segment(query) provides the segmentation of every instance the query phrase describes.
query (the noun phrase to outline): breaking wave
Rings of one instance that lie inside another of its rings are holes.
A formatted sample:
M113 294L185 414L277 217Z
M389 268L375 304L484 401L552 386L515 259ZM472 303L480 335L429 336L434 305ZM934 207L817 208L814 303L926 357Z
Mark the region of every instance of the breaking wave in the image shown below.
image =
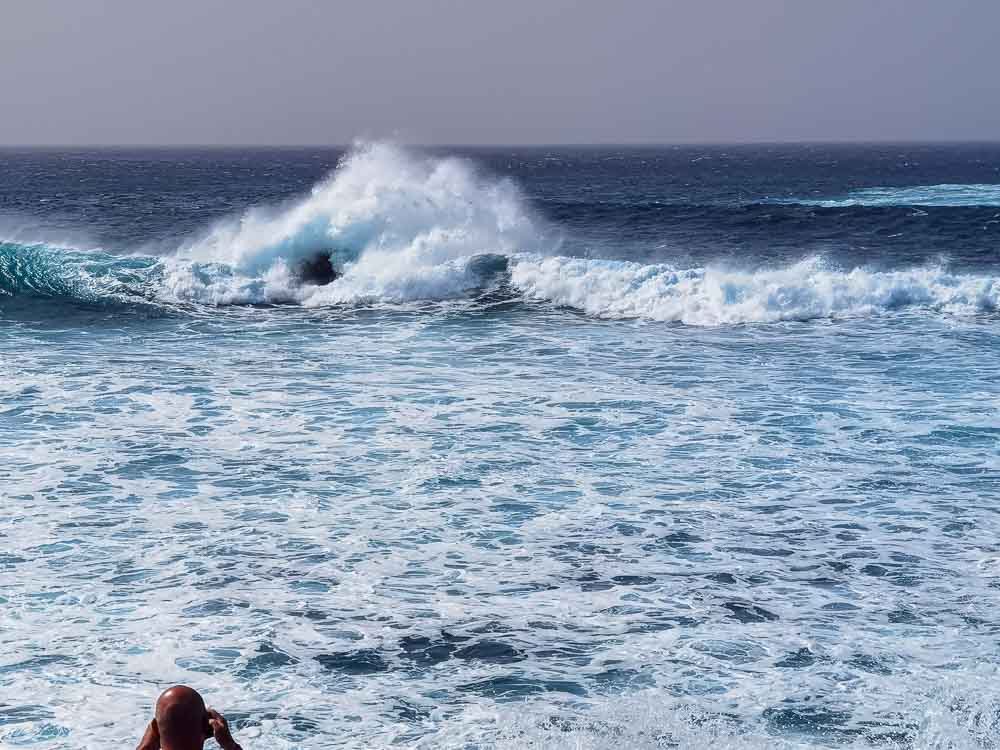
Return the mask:
M371 144L357 147L329 177L298 202L278 208L256 208L189 241L168 257L110 255L97 251L63 250L46 245L0 244L0 298L56 298L94 304L223 305L293 304L310 307L462 299L499 287L511 296L572 308L594 316L676 322L700 326L878 315L907 308L962 315L996 311L1000 305L1000 279L992 276L952 273L940 266L891 271L839 268L817 257L775 269L678 268L670 265L559 256L558 234L533 216L513 182L482 177L464 160L415 155L390 144ZM318 282L302 275L302 267L318 258L328 262L332 277ZM971 189L997 186L956 186Z
M154 258L138 256L124 257L101 252L61 248L39 243L27 244L0 242L0 303L6 298L20 297L58 299L104 305L125 305L155 301L157 290L155 281L157 262Z
M910 307L954 314L972 314L995 311L1000 305L1000 280L992 277L953 274L936 267L879 273L858 268L846 272L829 267L822 259L812 258L777 270L739 271L709 268L676 269L668 265L644 265L630 262L552 257L520 260L512 269L512 283L530 297L572 307L596 316L672 321L699 326L870 316Z
M293 302L314 306L372 301L402 302L420 299L445 299L462 295L481 284L474 259L480 256L552 249L556 244L530 215L513 181L482 179L464 159L420 157L392 145L377 143L357 147L327 180L318 184L304 200L280 210L254 209L187 245L166 265L165 292L174 298L215 304ZM321 285L299 283L297 266L317 256L327 257L341 276L332 283Z

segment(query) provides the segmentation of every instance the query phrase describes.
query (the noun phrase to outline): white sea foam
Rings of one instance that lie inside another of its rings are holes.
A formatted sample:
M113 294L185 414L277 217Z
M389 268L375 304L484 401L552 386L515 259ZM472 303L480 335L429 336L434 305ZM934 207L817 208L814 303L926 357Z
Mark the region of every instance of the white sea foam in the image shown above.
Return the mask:
M821 259L813 258L776 270L738 271L715 268L676 269L668 265L645 265L631 262L550 257L520 257L511 269L512 282L529 297L579 309L591 315L613 318L638 318L661 321L676 321L699 326L874 315L906 307L924 308L958 315L995 310L1000 304L1000 285L994 277L952 274L935 267L881 273L858 268L846 272L830 267Z
M717 267L676 268L670 265L518 253L508 256L511 284L527 298L576 309L601 318L630 318L708 326L880 315L906 308L966 316L1000 309L1000 282L995 276L953 273L938 265L897 271L878 271L862 268L840 269L820 258L810 258L785 267L750 271ZM362 254L337 281L325 286L300 283L283 257L255 276L221 264L199 265L173 259L163 282L168 297L219 305L291 302L313 307L374 301L388 303L460 298L483 282L471 254L439 257L423 248L410 247L400 251L371 250Z
M265 313L251 325L191 326L183 319L134 328L114 324L0 336L0 457L12 481L0 483L0 621L0 747L81 748L134 747L158 691L172 682L191 683L233 720L244 747L559 750L848 747L978 750L997 746L996 592L997 351L949 325L881 326L863 336L830 336L819 326L762 337L738 328L723 336L691 336L677 328L595 325L551 326L543 315L427 327L386 314L333 325ZM319 657L374 654L385 667L330 670Z

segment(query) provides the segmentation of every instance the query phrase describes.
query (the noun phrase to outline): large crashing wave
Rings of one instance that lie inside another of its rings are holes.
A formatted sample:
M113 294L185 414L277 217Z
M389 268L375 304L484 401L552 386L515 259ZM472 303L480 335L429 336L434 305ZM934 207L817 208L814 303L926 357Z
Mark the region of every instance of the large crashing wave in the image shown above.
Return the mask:
M907 308L957 314L972 314L1000 310L1000 279L991 276L954 274L938 267L879 272L859 268L842 270L815 258L777 269L678 268L668 265L563 257L546 225L532 216L514 183L481 177L465 160L422 157L384 143L357 147L329 177L298 202L278 209L257 208L188 242L170 257L120 256L31 245L0 245L0 305L5 296L53 297L89 302L216 305L285 304L320 306L443 300L469 297L504 272L510 293L603 317L673 321L700 326L876 315ZM340 276L328 284L312 283L299 272L304 261L328 256Z
M307 198L278 212L256 208L238 220L220 225L204 237L184 247L168 265L165 290L176 298L220 304L255 302L296 302L312 306L370 301L397 302L458 297L481 283L474 259L484 254L501 255L543 249L543 233L530 217L515 185L509 180L482 180L465 160L421 158L388 144L372 144L356 148L327 180L316 186ZM328 285L301 284L295 266L320 254L328 256L343 276Z

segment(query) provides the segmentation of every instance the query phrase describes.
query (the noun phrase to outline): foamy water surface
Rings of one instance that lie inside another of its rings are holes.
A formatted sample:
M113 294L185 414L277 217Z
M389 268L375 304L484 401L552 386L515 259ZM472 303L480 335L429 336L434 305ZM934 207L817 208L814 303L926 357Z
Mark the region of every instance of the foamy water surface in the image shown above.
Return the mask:
M997 266L967 243L960 264L943 257L858 262L855 243L830 252L825 229L795 254L742 259L676 252L649 244L651 202L631 205L615 252L597 201L578 211L567 198L587 193L571 180L595 156L564 157L565 181L552 188L547 163L528 160L522 180L486 175L467 160L428 158L379 144L357 152L307 194L226 213L173 243L119 248L111 238L125 218L106 219L106 238L57 242L19 233L0 252L0 747L97 748L135 744L159 690L175 681L192 684L233 721L244 748L797 748L808 747L989 748L1000 742L996 594L1000 579L1000 329ZM295 265L319 251L330 254L342 276L327 286L302 282ZM731 208L773 229L772 209L804 236L802 207ZM683 226L693 237L719 208L709 206ZM909 222L906 206L885 221Z

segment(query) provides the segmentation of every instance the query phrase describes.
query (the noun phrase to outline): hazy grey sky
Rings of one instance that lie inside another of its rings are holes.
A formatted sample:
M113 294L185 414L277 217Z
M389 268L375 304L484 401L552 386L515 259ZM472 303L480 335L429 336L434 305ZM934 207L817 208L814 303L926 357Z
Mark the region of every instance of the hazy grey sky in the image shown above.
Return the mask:
M1000 0L464 0L0 0L0 144L341 144L358 137L386 137L427 144L650 142L845 139L1000 139Z

